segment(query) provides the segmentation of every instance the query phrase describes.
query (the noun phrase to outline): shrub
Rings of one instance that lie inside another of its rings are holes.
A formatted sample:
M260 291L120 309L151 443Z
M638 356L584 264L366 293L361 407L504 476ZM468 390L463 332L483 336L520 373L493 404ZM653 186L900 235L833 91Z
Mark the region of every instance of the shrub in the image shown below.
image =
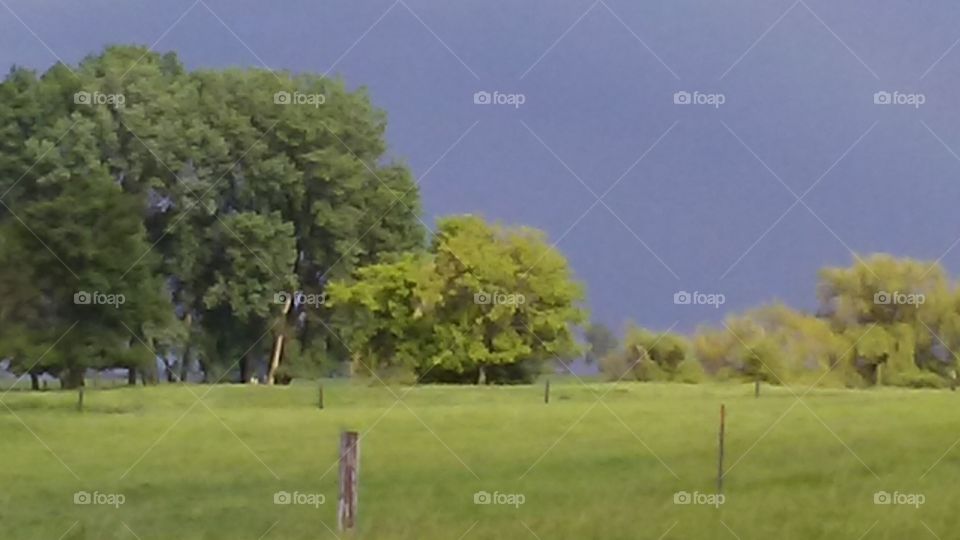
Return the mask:
M697 384L705 381L707 377L704 369L700 362L693 358L687 358L678 365L674 380L678 382L692 384Z
M914 373L893 374L884 377L885 383L894 386L913 388L944 388L949 387L950 381L938 374L931 372L912 372Z

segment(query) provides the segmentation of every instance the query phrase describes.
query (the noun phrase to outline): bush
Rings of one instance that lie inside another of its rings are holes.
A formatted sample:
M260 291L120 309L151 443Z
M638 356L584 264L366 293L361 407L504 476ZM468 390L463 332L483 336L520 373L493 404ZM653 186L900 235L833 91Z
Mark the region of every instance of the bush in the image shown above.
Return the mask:
M607 380L614 381L628 378L628 374L634 361L630 359L629 355L624 351L616 351L603 357L598 364L601 372Z
M636 362L632 370L633 378L638 381L654 382L669 381L672 376L667 372L657 363L647 358L643 358Z
M916 373L898 374L893 374L889 376L883 376L887 385L912 388L945 388L950 386L950 381L937 373L929 372L914 372Z
M699 361L693 358L687 358L678 365L674 380L681 383L696 384L706 381L706 373Z

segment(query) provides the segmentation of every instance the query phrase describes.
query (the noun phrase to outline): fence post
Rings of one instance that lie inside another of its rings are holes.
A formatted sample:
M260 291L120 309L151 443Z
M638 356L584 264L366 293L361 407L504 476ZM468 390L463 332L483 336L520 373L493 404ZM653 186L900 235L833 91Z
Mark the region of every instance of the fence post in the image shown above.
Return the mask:
M78 412L82 412L84 404L84 386L78 386L78 397L77 408Z
M719 441L718 454L718 465L717 488L718 494L722 493L723 489L724 468L723 464L724 458L725 419L725 405L721 404L720 411Z
M320 410L324 409L324 388L322 382L321 382L318 387L318 404Z
M547 379L545 384L544 399L544 403L547 404L549 403L550 395L550 381L551 380Z
M345 431L341 433L339 465L340 463L340 474L338 508L338 527L340 531L355 529L358 507L359 467L359 437L357 432Z
M760 394L760 380L758 376L755 381L755 398L759 398Z

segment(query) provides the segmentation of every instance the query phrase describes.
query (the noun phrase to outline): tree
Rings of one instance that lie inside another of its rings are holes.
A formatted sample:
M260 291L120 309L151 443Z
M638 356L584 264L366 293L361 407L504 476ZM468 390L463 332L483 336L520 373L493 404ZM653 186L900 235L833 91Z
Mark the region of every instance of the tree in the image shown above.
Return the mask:
M174 54L157 54L143 47L113 46L84 60L72 71L59 63L41 75L16 67L0 85L0 227L6 237L0 258L19 258L16 265L0 268L0 289L17 289L18 293L0 301L0 313L14 317L3 326L37 329L0 341L0 357L25 357L15 365L31 365L35 350L44 350L70 322L72 295L90 274L99 275L107 255L120 270L109 274L111 288L122 289L136 282L158 293L165 303L157 312L129 313L134 318L84 317L85 335L109 334L96 341L105 351L94 351L103 367L152 368L153 360L135 349L152 349L183 373L194 358L214 381L249 348L240 366L243 376L270 357L268 376L288 372L282 364L283 343L294 345L299 372L311 371L303 362L318 362L341 353L329 330L331 312L298 302L283 310L265 294L274 290L321 298L330 279L349 275L360 266L391 259L424 243L417 187L407 167L386 158L386 114L373 106L364 90L348 91L343 81L307 74L274 73L263 69L186 70ZM110 246L96 245L64 222L74 219L88 226L100 210L121 219L114 226L99 220L98 241L126 238ZM61 256L73 272L43 274ZM137 338L131 343L114 329L122 321ZM265 347L257 340L268 327L273 329ZM68 357L49 353L43 361Z
M601 323L595 322L587 327L584 333L588 346L585 359L588 364L593 364L597 362L608 354L616 350L619 346L618 341L614 333L606 326Z
M509 228L488 224L476 215L441 219L433 242L433 249L441 296L437 309L436 333L447 346L437 351L431 363L444 369L462 372L465 361L473 364L477 371L477 382L485 382L488 368L525 362L535 371L543 361L569 355L578 350L572 329L585 320L585 313L579 305L583 298L582 287L574 280L566 260L546 239L542 232L527 228ZM528 379L534 372L523 375Z
M945 374L955 361L954 355L946 350L941 333L954 343L955 296L944 270L939 264L878 254L859 259L850 268L827 268L821 271L818 287L822 315L830 321L833 328L857 344L854 365L871 384L887 381L909 384L915 379L925 379L921 371ZM883 365L882 377L878 372Z
M845 383L850 382L848 357L851 342L833 331L827 321L792 309L778 302L750 310L743 314L726 317L722 328L699 328L693 339L693 349L710 373L722 379L732 377L751 381L760 380L774 384L802 379L820 382L837 369L831 380L839 379Z
M659 333L631 324L626 331L623 350L606 356L601 362L601 368L612 380L620 380L628 377L641 381L661 381L682 380L686 382L697 382L702 372L698 362L692 357L689 341L683 336L669 332Z
M296 255L293 225L283 221L278 213L267 215L252 213L238 213L226 217L220 226L214 228L211 244L224 247L222 251L214 254L212 266L212 284L202 299L209 313L204 319L205 324L214 323L213 334L222 328L217 323L224 321L233 321L249 335L262 336L267 333L280 334L278 317L283 315L282 308L297 288L292 271ZM240 382L248 382L255 374L250 347L246 341L219 340L215 359L228 369L238 362L240 367Z
M414 371L426 357L434 355L436 347L441 346L432 339L434 319L427 315L432 291L437 289L432 281L435 277L430 260L416 255L408 255L393 263L382 263L360 268L355 274L355 282L334 282L330 284L328 305L337 310L337 325L352 354L353 368L371 375L392 370Z
M330 287L330 305L339 311L339 317L357 321L349 327L346 338L363 366L413 366L421 380L500 382L530 379L545 360L572 354L578 350L572 330L584 320L581 287L574 281L565 259L536 230L490 225L474 215L441 219L428 254L374 266L358 271L353 280L333 283Z
M150 355L143 352L146 327L167 325L172 310L161 280L145 266L129 269L126 263L128 254L147 251L147 246L135 199L125 194L108 177L104 168L91 161L82 136L64 143L58 163L48 171L50 199L32 202L20 208L18 223L8 223L3 230L6 265L2 271L6 284L29 281L29 288L8 301L7 312L16 316L16 330L32 343L20 349L36 351L42 343L51 345L55 353L48 358L61 360L55 369L67 388L83 385L83 373L86 368L116 365L135 369L149 364Z

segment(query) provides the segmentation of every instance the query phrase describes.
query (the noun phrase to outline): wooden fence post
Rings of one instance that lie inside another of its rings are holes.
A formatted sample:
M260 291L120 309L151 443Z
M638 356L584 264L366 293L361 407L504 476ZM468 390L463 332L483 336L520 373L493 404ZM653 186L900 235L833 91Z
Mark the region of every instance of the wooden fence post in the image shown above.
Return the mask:
M340 446L340 455L339 460L340 472L338 508L338 527L340 531L355 529L358 507L359 470L359 436L357 432L345 431L341 433Z
M725 419L725 405L721 404L720 411L719 443L718 454L718 466L717 489L718 494L722 493L723 489L724 468L723 464L724 458Z
M550 395L550 381L551 380L547 379L545 384L544 399L544 403L547 404L549 403Z
M320 410L324 409L324 388L322 382L319 384L318 391L318 404Z

